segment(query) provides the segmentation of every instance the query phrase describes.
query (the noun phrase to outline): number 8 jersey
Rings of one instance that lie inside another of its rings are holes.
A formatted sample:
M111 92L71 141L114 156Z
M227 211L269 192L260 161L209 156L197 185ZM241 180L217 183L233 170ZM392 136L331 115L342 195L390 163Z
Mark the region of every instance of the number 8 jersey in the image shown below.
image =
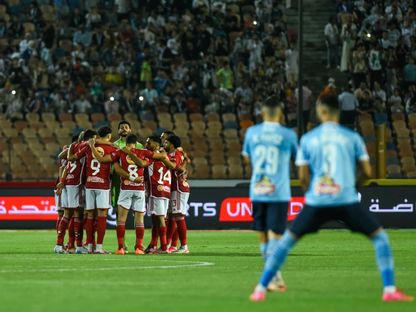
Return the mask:
M124 170L128 172L131 177L136 178L140 177L144 177L144 168L138 167L130 157L126 153L121 150L117 150L111 154L113 161L119 161L120 165ZM120 177L121 181L120 186L121 190L136 190L145 191L145 186L144 181L140 183L133 182L123 177ZM131 151L139 158L145 160L152 159L154 153L152 151L144 149L137 149L133 148Z
M277 123L267 122L250 127L246 134L242 154L250 158L252 170L252 174L250 186L250 197L253 202L263 202L267 203L274 202L282 202L289 201L291 197L290 184L290 161L291 157L295 158L297 150L297 137L294 131Z
M91 150L89 146L87 145L75 154L79 159L85 156L86 174L86 181L85 186L87 189L104 190L110 190L110 171L111 163L100 163L93 155ZM102 156L105 155L110 154L117 149L112 145L98 144L96 147L98 151Z

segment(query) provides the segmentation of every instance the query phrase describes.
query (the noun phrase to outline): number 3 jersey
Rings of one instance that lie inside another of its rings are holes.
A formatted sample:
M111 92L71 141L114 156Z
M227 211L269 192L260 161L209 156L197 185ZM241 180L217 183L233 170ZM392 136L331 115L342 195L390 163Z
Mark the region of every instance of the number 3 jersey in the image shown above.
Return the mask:
M91 150L89 146L87 145L75 154L79 159L85 156L86 174L86 179L85 186L87 189L91 189L106 190L110 189L110 173L111 163L100 163L93 155ZM96 147L98 151L102 156L113 153L116 149L113 145L97 144Z
M278 123L264 122L263 123L250 127L247 131L244 142L242 154L250 158L252 170L252 175L250 185L250 197L253 202L274 202L289 201L291 197L290 184L290 159L295 157L297 150L297 137L294 131L288 128L282 126Z
M121 167L127 172L128 172L131 177L135 178L142 177L144 178L144 168L137 166L131 158L126 153L121 150L115 150L111 155L113 161L118 161ZM140 183L133 182L123 177L120 177L121 184L120 186L121 190L135 190L144 191L145 187L144 180ZM143 149L136 149L134 148L130 150L139 158L147 161L153 157L153 152L149 150Z
M190 191L190 187L188 183L181 173L176 170L172 170L172 183L171 190L173 191L177 191L185 193L189 193ZM169 154L168 156L171 162L175 162L177 167L181 167L185 160L185 158L183 152L178 150L175 150L175 151Z
M301 166L309 166L311 174L311 180L309 188L305 195L305 201L308 205L315 206L332 206L358 203L358 194L355 186L356 180L356 165L357 161L364 161L369 159L364 142L358 134L350 130L335 123L327 122L314 129L302 137L296 161L296 165Z

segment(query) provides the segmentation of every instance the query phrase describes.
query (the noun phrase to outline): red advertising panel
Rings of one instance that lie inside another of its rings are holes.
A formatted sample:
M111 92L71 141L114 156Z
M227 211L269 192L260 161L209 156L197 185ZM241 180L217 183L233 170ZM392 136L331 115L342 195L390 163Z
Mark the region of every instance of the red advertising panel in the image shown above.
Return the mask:
M228 197L223 200L221 204L219 222L249 222L253 221L252 214L252 205L250 199L247 197ZM304 204L304 197L292 197L289 207L288 212L288 221L293 221L302 209Z
M0 199L0 220L56 220L57 215L54 197L50 196L2 196Z

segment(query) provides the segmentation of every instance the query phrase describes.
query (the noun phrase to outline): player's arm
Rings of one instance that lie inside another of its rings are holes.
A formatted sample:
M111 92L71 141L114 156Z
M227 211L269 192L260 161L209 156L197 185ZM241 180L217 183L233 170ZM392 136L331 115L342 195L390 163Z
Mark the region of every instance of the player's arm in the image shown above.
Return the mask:
M68 153L68 148L66 147L64 147L60 154L58 156L59 159L67 159Z
M177 169L178 165L177 167L177 162L174 162L170 161L170 160L166 154L166 157L162 159L161 160L167 168L173 170Z
M120 176L130 180L130 181L134 182L139 183L143 182L144 178L143 177L139 177L135 178L131 177L128 172L123 169L118 162L115 162L114 164L114 168L117 174Z
M138 157L137 156L136 154L131 151L133 150L131 150L126 147L121 150L126 153L133 161L136 165L143 168L149 166L150 164L149 162L145 160Z
M361 174L360 178L358 179L358 183L363 182L363 181L372 177L372 169L369 156L364 142L362 138L361 137L357 135L355 145L356 158L359 165L359 167Z
M363 161L359 161L360 167L360 169L366 179L371 178L372 176L372 169L371 164L369 160L365 160Z
M65 187L65 183L64 182L68 173L68 166L64 165L59 167L59 182L56 187L56 192L59 196L61 194L64 187Z
M89 145L93 155L100 163L109 163L113 162L113 159L111 155L109 154L107 154L103 156L102 157L96 148L95 145L96 142L95 139L90 139L88 142Z
M115 145L113 143L106 140L100 138L96 138L95 140L96 144L110 145L113 146Z
M80 155L75 155L74 152L74 144L71 144L68 149L68 153L66 158L67 158L68 161L74 161L80 159L78 158L82 158L78 156ZM82 149L85 150L85 149L86 148Z
M310 172L309 167L308 165L298 166L298 174L301 186L305 192L309 187L310 181Z

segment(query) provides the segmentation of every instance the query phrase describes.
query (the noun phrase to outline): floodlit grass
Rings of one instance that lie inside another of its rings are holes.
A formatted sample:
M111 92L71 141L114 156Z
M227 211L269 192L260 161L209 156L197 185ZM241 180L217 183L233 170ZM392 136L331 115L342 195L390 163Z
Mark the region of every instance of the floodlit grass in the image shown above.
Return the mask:
M55 237L54 231L0 231L0 311L78 311L99 312L106 311L211 311L344 311L348 312L369 311L416 311L416 303L381 303L381 281L376 267L372 245L363 237L344 231L328 231L303 239L289 257L283 273L288 286L288 292L269 294L266 303L250 303L248 297L259 277L262 269L262 260L259 255L256 234L249 232L204 232L190 231L189 236L191 255L154 255L136 256L131 254L123 256L109 255L56 255L52 253ZM397 284L411 294L416 296L416 231L389 230L395 257ZM107 249L114 250L116 245L115 232L109 229L105 243ZM131 247L134 243L134 232L127 232L127 241ZM146 232L145 240L149 239L150 232Z

